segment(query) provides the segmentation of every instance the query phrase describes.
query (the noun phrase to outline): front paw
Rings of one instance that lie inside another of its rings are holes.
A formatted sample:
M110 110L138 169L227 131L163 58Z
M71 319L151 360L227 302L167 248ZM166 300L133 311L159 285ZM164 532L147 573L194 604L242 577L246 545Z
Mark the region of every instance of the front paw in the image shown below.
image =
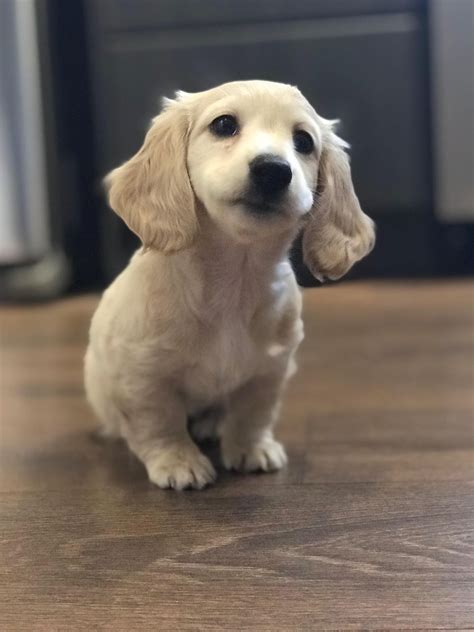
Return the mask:
M223 440L222 445L222 458L225 468L229 470L234 470L242 472L251 472L260 471L269 472L279 470L287 464L287 456L283 445L277 441L272 437L266 437L246 444L236 441Z
M162 449L147 459L146 466L150 480L159 487L164 489L169 488L180 490L192 488L201 489L215 480L216 474L210 460L193 444L188 446L171 446Z

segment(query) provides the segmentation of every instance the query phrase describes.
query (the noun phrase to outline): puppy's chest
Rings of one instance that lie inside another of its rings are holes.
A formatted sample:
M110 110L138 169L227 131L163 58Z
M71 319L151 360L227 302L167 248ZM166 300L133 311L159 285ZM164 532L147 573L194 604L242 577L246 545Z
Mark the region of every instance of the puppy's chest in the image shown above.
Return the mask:
M231 392L254 375L260 364L262 353L260 346L254 338L248 325L236 318L229 318L215 324L210 331L203 335L196 349L196 354L191 364L184 374L184 385L185 391L191 398L201 402L207 403Z

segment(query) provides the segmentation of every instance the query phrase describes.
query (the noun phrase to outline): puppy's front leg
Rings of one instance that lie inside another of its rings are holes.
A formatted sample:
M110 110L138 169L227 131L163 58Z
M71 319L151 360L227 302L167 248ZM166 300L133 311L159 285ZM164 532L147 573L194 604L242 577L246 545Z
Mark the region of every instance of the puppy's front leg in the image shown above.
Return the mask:
M186 412L177 395L164 387L156 398L156 405L131 412L127 416L123 431L124 437L133 453L144 463L151 481L161 488L172 488L176 489L195 488L200 489L215 480L215 470L207 457L201 453L188 434Z
M284 372L254 378L231 396L229 403L229 411L223 423L221 434L221 447L223 464L228 469L249 472L260 470L267 471L274 471L283 467L287 462L287 457L283 446L273 438L272 429L277 420L280 406L279 398L285 378Z

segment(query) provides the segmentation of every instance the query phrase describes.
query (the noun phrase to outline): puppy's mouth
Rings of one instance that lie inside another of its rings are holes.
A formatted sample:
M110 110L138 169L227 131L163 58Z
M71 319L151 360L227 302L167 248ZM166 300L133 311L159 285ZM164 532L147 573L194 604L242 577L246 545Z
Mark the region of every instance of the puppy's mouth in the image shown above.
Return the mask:
M282 202L282 200L267 200L258 196L244 195L232 200L232 206L241 206L254 216L262 217L262 218L285 214L285 206Z

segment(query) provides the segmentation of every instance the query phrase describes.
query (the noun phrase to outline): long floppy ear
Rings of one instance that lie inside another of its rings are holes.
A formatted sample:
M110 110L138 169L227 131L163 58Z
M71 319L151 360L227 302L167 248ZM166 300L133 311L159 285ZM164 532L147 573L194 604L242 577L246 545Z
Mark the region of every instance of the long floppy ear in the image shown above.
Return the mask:
M319 168L317 193L311 215L303 235L303 253L304 261L315 277L322 281L326 278L335 280L341 277L359 260L369 253L375 242L375 233L373 221L362 211L353 187L348 156L344 150L347 144L334 133L331 128L334 123L325 120L326 127L323 136L323 145Z
M177 251L191 245L199 228L195 208L195 200L186 165L187 140L190 126L187 110L179 101L166 100L163 112L154 119L141 148L130 160L114 170L106 177L105 182L109 192L109 205L125 222L131 230L139 236L145 247L154 248L167 253Z

